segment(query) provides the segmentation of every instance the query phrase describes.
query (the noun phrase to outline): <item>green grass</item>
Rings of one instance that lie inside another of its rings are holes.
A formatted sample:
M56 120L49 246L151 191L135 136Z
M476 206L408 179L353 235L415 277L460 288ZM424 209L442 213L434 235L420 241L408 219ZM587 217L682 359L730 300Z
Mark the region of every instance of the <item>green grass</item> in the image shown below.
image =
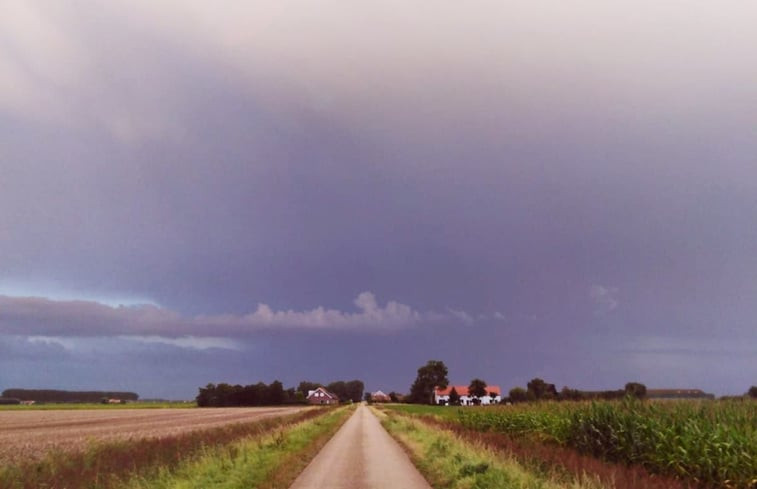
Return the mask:
M483 446L466 442L447 431L432 427L395 411L383 416L382 423L387 430L404 445L410 453L415 464L435 489L555 489L559 488L596 489L603 487L600 483L588 477L567 482L555 480L549 475L536 473L525 468L511 457L493 451ZM407 411L405 408L396 411Z
M124 404L81 403L44 403L29 405L0 405L0 411L17 411L40 410L80 410L95 409L99 410L128 409L154 409L177 408L197 408L195 401L185 402L178 401L176 402L131 402Z
M467 408L447 406L421 405L411 404L393 404L383 404L380 406L405 414L427 416L432 416L439 419L456 420L460 411Z
M564 445L605 460L640 465L650 471L713 487L729 487L750 488L757 487L757 403L746 401L677 401L673 402L604 401L577 403L544 403L482 408L451 408L428 406L391 407L408 413L418 415L430 415L455 421L472 430L496 432Z
M123 485L123 489L203 489L208 488L227 489L286 488L352 412L354 408L342 407L318 418L308 420L264 436L247 438L228 446L206 451L173 469L161 469L155 476L135 478Z

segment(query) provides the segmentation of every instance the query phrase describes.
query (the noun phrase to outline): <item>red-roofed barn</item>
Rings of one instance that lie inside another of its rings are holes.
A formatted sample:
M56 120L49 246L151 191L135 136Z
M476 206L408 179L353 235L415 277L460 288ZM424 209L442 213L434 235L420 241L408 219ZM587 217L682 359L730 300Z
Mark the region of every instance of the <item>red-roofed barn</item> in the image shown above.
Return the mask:
M322 387L318 387L317 389L308 391L307 401L311 404L326 405L335 404L339 404L339 397Z

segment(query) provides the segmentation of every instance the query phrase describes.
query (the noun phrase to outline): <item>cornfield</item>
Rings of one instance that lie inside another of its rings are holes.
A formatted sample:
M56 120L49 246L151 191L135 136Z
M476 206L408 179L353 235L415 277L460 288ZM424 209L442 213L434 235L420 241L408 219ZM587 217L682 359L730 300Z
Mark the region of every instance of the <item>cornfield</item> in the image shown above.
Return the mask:
M671 475L709 487L757 488L757 402L711 401L642 402L629 400L624 402L549 403L481 409L459 409L458 421L468 428L480 431L492 431L556 442L609 461L641 465L652 472Z

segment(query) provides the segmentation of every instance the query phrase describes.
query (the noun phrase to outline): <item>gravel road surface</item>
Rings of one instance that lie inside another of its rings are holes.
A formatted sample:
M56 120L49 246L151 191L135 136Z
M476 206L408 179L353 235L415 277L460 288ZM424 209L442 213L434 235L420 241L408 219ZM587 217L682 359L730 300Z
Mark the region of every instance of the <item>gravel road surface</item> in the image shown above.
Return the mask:
M382 427L379 421L369 408L362 404L319 453L294 482L290 489L376 489L380 488L393 489L431 489L431 487L417 470L403 450Z

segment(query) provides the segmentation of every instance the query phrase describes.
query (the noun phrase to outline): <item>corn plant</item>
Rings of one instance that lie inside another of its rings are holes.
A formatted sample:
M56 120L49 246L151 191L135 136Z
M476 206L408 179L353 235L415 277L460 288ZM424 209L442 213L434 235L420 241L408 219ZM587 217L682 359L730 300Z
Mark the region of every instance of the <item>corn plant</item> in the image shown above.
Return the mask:
M671 475L709 487L757 488L757 403L746 401L699 401L645 402L626 400L577 403L543 403L483 409L463 409L458 412L458 422L472 430L497 432L570 446L582 452L610 461L641 465L652 472Z

